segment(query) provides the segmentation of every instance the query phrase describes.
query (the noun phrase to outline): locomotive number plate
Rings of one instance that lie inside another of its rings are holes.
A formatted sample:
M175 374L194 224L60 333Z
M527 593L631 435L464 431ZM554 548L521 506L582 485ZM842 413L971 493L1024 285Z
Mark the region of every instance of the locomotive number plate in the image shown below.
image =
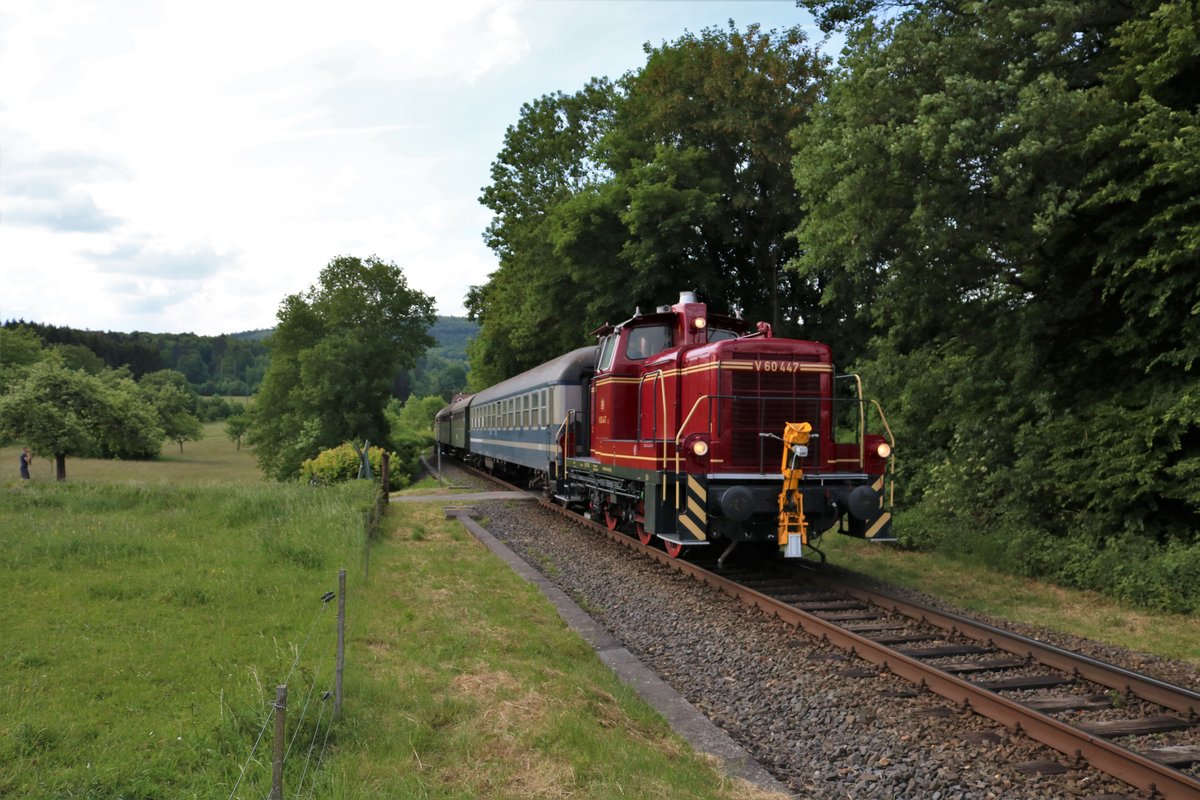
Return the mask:
M754 360L755 371L766 372L778 372L793 373L799 371L801 362L764 361Z

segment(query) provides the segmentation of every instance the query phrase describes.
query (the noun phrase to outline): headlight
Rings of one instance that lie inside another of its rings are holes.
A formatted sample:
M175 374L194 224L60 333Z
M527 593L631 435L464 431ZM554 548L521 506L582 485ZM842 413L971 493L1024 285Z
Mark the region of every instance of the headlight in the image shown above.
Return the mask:
M879 458L887 459L891 454L893 448L886 442L880 442L876 448L876 453Z
M695 328L699 330L703 330L706 326L706 319L703 317L698 317L693 320L693 324Z
M692 451L696 456L701 457L705 456L709 450L709 446L707 442L701 439L698 439L692 443L691 447Z

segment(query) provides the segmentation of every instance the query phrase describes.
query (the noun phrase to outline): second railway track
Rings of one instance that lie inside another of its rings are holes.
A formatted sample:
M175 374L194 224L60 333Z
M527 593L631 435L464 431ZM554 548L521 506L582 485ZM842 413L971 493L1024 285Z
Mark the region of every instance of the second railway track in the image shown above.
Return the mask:
M1057 750L1063 757L1030 762L1028 769L1050 772L1089 765L1154 798L1200 798L1200 693L1158 680L989 625L789 564L723 570L719 575L706 565L673 559L618 532L569 513L571 519L726 594L873 665L872 669L850 668L846 673L863 677L892 674L1004 726L1015 735L1027 737ZM1122 797L1111 792L1073 793L1064 796ZM906 695L905 690L889 689L892 703ZM1000 789L993 796L1017 796Z

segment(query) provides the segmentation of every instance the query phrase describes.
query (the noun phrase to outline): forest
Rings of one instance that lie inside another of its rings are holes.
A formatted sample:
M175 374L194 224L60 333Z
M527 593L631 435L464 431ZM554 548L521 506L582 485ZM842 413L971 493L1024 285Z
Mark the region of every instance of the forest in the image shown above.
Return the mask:
M589 340L588 331L694 290L713 307L772 322L778 333L831 343L841 371L857 371L887 411L896 440L898 531L905 546L947 550L1025 574L1101 591L1144 605L1184 612L1200 609L1200 266L1200 8L1193 2L1101 2L1054 0L1018 4L929 0L799 0L846 43L836 64L801 29L712 28L646 47L643 68L526 102L506 134L480 199L494 214L485 234L499 267L467 297L470 315L482 328L469 347L473 388L487 385Z
M60 353L71 367L96 375L105 368L117 369L126 366L136 381L148 373L168 369L183 373L196 392L202 395L225 395L246 396L252 394L261 382L268 360L265 340L271 331L262 330L216 336L201 336L189 333L179 334L136 332L92 331L18 320L4 322L6 328L25 328L35 333L44 344Z
M32 330L44 345L61 355L69 366L97 375L105 369L127 368L136 381L149 373L167 369L182 373L196 393L202 396L248 396L257 392L269 361L267 341L272 331L268 329L213 336L136 332L93 331L14 320L3 323L3 328ZM478 325L461 317L439 317L428 332L437 341L416 366L397 375L393 387L393 395L402 402L411 394L440 396L448 400L467 383L467 341L478 331Z

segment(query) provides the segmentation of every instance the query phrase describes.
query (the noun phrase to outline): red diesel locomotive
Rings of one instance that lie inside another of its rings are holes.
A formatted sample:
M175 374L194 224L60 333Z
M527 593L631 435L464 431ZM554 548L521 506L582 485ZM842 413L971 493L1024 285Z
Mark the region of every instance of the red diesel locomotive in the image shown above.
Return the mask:
M772 543L794 558L828 529L875 540L891 539L890 486L893 443L877 402L868 409L857 375L836 375L827 344L774 337L768 323L751 324L737 317L713 314L688 291L676 303L596 330L600 346L576 350L472 396L460 398L437 415L437 439L443 449L490 468L521 468L559 502L635 534L645 543L661 539L669 554L679 556L687 546L722 546L721 563L742 542ZM877 417L887 435L865 433L868 412Z

